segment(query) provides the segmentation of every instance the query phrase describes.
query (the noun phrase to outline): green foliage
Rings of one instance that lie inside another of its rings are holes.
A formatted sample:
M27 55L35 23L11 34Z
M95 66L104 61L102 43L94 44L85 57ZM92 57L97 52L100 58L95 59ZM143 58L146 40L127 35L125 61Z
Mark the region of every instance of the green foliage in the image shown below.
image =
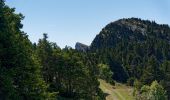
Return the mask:
M23 18L22 14L15 14L15 9L9 7L5 5L3 1L1 0L0 3L0 54L0 99L4 99L6 100L10 99L23 100L23 99L28 100L33 99L38 100L42 100L48 98L49 94L46 91L47 86L41 77L41 72L39 64L36 56L34 52L33 53L32 45L28 38L26 34L20 30L22 27L21 21Z
M141 82L136 79L137 80L135 80L133 85L134 85L133 95L134 97L138 97L139 96L139 92L142 86Z
M150 89L149 96L150 100L168 100L167 97L166 92L162 86L157 83L159 82L156 81L152 82L152 83L150 87Z
M75 50L69 47L65 47L65 48L61 50L56 44L52 43L47 40L47 35L45 34L43 39L40 39L38 44L36 47L37 54L39 57L42 68L42 71L44 79L49 85L49 86L48 90L53 93L58 92L59 97L57 98L62 99L62 98L83 99L88 99L92 100L94 99L98 100L100 98L104 98L100 89L99 88L99 83L97 79L97 65L95 68L95 62L93 65L90 59L92 59L87 54L75 51Z
M170 64L170 61L164 61L162 65L161 64L161 69L164 74L165 74L164 78L165 76L164 80L161 80L162 87L163 85L164 87L167 91L168 97L169 95L168 99L170 99L170 66L169 68Z
M150 57L152 58L149 58L148 64L146 70L144 72L142 77L141 78L142 82L145 84L151 83L152 81L156 80L160 81L163 77L163 74L161 70L158 62L155 57Z
M134 85L135 78L132 77L127 80L127 85L132 86Z
M143 100L150 100L150 98L149 98L150 87L149 86L145 85L141 89L140 91L141 91L141 95L137 97L138 99L140 98L140 99L143 99ZM140 97L138 98L138 97Z
M106 80L106 82L113 83L114 84L112 77L113 76L113 72L111 71L109 66L105 64L100 64L98 65L99 69L99 78Z
M43 36L43 39L40 39L38 44L37 45L37 54L40 60L40 65L41 63L43 76L44 79L47 83L52 82L53 70L52 65L53 67L52 60L52 53L53 53L52 49L53 49L51 44L47 40L48 36L47 38L47 34L43 34L44 38Z
M162 86L156 81L153 81L151 85L152 86L148 86L146 85L142 86L142 88L138 91L136 91L136 96L135 96L137 100L168 100L166 92Z

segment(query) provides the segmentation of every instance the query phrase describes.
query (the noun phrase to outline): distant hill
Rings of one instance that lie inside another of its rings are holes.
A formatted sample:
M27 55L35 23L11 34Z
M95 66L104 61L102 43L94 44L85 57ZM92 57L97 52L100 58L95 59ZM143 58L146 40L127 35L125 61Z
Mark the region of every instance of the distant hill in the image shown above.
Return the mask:
M109 64L111 68L114 73L113 78L114 79L121 82L129 82L131 85L135 79L137 79L143 84L150 84L152 81L157 80L163 83L165 87L169 91L170 89L168 83L170 80L170 28L168 25L162 24L157 24L156 22L147 20L142 20L138 18L128 18L126 19L121 19L116 21L109 24L105 27L102 30L95 38L91 44L90 49L91 52L96 53L98 60L101 62Z

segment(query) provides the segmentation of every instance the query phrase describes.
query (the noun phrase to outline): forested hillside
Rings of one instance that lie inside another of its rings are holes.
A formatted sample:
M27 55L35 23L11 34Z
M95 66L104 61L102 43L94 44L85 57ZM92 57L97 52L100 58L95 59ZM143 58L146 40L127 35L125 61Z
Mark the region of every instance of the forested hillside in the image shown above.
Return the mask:
M120 82L125 85L129 85L134 87L133 95L138 100L167 100L167 94L170 95L170 66L170 29L168 25L159 25L154 22L138 19L137 18L123 19L108 24L96 37L90 47L78 42L75 49L68 46L62 49L55 43L48 40L48 36L45 32L42 38L36 43L32 43L28 38L28 34L21 30L23 26L21 22L25 17L21 14L17 14L14 8L11 8L4 3L4 0L0 0L0 100L105 100L107 95L99 87L105 84L114 85ZM119 96L117 97L126 98L133 98L132 96L126 95L125 97ZM115 89L107 89L111 91ZM103 81L102 85L99 84Z
M114 73L113 78L113 79L118 81L127 83L126 82L130 85L133 86L135 81L139 81L140 84L143 85L151 84L154 80L156 80L166 88L168 94L169 92L170 94L170 83L169 85L170 79L170 27L167 25L160 25L156 23L153 21L143 20L136 18L131 18L127 19L121 19L117 21L113 22L109 24L104 28L102 30L96 37L93 41L91 45L90 50L91 52L95 52L99 61L105 63L109 64L110 67Z

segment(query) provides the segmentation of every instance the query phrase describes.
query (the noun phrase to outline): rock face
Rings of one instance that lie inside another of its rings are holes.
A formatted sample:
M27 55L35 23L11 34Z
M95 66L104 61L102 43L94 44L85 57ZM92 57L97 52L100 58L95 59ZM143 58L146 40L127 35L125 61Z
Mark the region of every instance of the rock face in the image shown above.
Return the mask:
M89 50L89 46L86 45L81 43L77 42L75 46L75 49L79 51L85 52Z

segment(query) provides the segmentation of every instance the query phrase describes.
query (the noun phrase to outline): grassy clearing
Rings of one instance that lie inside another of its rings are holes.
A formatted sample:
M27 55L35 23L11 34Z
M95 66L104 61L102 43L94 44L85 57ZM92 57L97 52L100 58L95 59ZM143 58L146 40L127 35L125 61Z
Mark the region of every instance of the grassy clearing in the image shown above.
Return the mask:
M104 92L107 96L106 95L106 100L134 100L132 94L133 89L132 88L122 84L118 83L117 82L115 86L110 85L112 84L107 83L103 80L99 79L100 83L100 87Z

